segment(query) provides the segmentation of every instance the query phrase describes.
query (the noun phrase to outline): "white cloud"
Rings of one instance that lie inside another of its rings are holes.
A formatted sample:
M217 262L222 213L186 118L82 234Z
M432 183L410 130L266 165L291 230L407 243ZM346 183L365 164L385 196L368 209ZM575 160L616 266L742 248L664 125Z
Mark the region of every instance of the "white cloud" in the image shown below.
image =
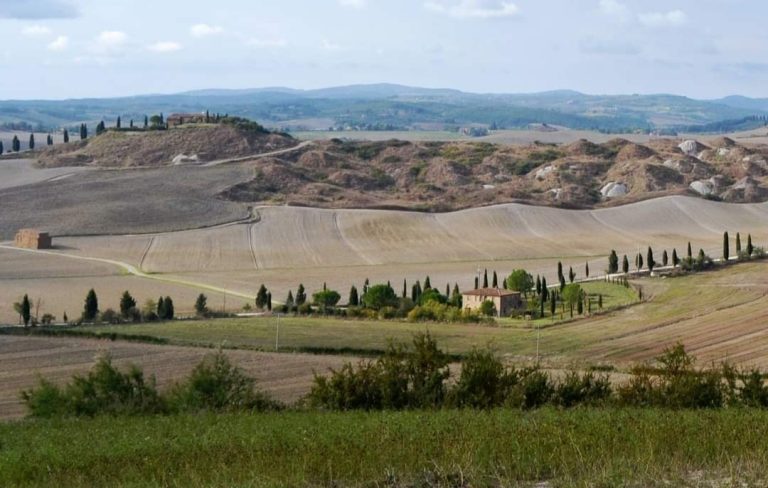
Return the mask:
M687 22L687 15L682 10L673 10L668 12L657 12L642 14L638 16L639 22L648 27L672 27L682 25Z
M223 28L219 26L213 26L206 24L197 24L190 27L190 32L193 37L201 38L204 37L219 34L223 32Z
M169 53L179 51L184 47L180 43L169 41L164 41L155 43L147 47L150 51L161 53Z
M463 19L467 18L482 19L499 18L515 16L519 13L519 9L516 4L509 1L499 0L436 0L425 3L425 7L430 10L456 18Z
M127 40L127 36L124 32L116 31L104 31L97 37L97 41L99 45L105 48L113 48L118 47L124 44Z
M365 7L367 2L366 0L338 0L339 4L344 7L361 8Z
M600 0L599 9L603 14L610 16L622 21L626 21L630 19L631 13L630 9L625 5L616 0Z
M259 39L253 38L246 41L246 45L251 47L258 48L282 48L288 45L287 41L283 39Z
M58 36L55 40L48 44L47 49L53 51L62 51L68 48L69 42L69 38L66 36Z
M37 37L48 36L51 34L51 30L47 26L37 25L33 25L27 26L22 29L22 35L30 37Z

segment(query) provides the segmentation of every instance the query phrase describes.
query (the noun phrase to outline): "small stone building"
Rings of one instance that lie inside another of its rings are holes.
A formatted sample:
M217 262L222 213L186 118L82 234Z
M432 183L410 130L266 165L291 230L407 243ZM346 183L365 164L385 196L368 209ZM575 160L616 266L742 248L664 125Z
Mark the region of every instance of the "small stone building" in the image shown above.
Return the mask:
M206 115L203 113L178 113L167 116L166 121L167 127L174 127L190 123L206 123Z
M499 317L509 316L514 311L520 310L524 308L524 302L522 298L521 293L497 288L485 288L465 292L462 294L463 298L463 308L474 311L479 310L483 302L488 301L493 302L497 311Z
M52 237L46 232L42 232L35 229L22 229L15 235L15 246L20 248L33 249L52 249Z

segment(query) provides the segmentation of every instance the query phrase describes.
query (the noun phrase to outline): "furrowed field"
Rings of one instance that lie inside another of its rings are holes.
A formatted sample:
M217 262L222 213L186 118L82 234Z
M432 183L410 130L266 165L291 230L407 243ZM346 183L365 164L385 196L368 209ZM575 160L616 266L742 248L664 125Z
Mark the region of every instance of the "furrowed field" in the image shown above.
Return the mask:
M0 424L0 486L67 486L71 487L162 486L282 487L303 486L667 486L763 486L768 458L768 412L755 410L683 411L618 409L544 410L529 412L511 410L380 413L320 413L300 412L276 414L183 416L140 418L105 418Z

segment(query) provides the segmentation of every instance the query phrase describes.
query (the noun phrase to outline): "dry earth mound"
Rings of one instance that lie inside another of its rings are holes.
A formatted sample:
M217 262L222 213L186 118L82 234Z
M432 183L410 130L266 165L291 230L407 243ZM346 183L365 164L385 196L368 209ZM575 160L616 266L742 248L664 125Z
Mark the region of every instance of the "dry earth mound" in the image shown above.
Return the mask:
M109 131L98 136L60 146L43 149L38 158L39 164L44 167L81 166L116 167L135 167L148 166L153 167L173 164L201 162L241 157L287 148L297 143L290 138L282 135L245 130L225 124L211 125L189 125L166 130L131 132L127 131Z

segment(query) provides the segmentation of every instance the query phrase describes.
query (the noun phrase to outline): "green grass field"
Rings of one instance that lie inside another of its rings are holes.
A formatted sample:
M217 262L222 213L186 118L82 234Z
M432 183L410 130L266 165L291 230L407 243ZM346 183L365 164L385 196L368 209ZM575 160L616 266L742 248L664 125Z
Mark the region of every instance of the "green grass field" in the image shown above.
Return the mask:
M532 412L501 410L488 412L454 411L386 413L320 413L294 412L278 414L119 418L24 422L0 425L0 486L112 487L125 486L211 487L398 486L532 486L545 481L551 486L755 486L765 479L768 460L768 412L743 409L712 411L681 411L614 409L589 409L565 411L546 409Z

